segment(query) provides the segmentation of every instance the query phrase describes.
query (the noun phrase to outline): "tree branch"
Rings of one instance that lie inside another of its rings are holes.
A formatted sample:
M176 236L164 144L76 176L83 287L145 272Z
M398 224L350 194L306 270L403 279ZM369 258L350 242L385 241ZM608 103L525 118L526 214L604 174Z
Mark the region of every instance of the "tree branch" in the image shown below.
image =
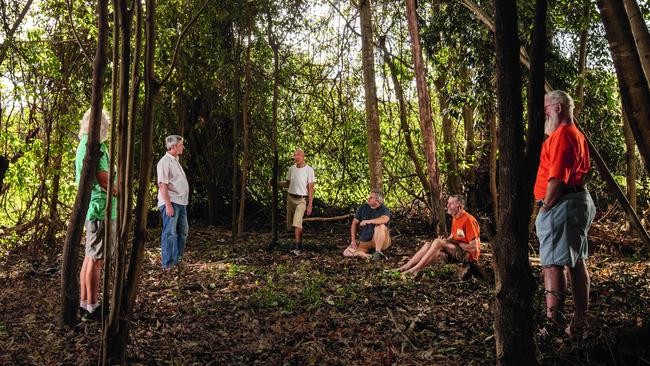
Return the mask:
M80 39L76 31L76 30L72 16L72 9L71 5L70 0L66 0L66 4L68 16L68 20L70 24L73 35L85 58L89 63L92 63L92 59Z

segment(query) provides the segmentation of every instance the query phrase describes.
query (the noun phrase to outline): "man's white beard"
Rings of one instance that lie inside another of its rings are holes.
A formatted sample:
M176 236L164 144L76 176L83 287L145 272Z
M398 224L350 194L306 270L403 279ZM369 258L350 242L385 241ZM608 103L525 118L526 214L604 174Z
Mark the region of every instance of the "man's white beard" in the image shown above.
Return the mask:
M554 116L546 116L544 128L544 133L549 136L556 130L559 125L559 118L558 116L552 117Z

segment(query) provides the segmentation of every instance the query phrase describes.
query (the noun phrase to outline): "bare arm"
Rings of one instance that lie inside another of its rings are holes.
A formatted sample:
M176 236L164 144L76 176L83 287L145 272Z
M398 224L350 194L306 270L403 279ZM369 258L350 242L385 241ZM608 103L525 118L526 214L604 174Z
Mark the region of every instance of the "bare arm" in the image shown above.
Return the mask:
M172 217L174 216L174 210L169 194L168 184L166 183L159 183L158 186L165 205L165 209L167 216Z
M464 250L473 253L475 252L478 245L478 241L476 239L472 240L468 243L467 243L449 238L449 239L446 240L451 243L459 246Z
M566 186L566 185L562 180L555 178L551 178L548 182L546 194L544 200L544 204L540 210L548 210L553 207L561 196Z
M351 244L355 249L357 246L356 237L357 231L357 227L360 221L359 220L355 218L352 222L350 231L351 237L350 245Z
M107 191L108 187L108 182L109 180L107 171L98 171L96 175L96 178L101 188L105 191ZM117 196L117 187L115 184L112 188L112 194L113 196Z
M308 187L308 205L306 210L308 216L311 215L313 207L313 200L315 188L315 183L313 182L308 184L307 189Z
M386 215L383 215L379 217L371 220L364 220L360 222L360 225L363 226L370 224L379 225L388 223L390 221L390 217Z

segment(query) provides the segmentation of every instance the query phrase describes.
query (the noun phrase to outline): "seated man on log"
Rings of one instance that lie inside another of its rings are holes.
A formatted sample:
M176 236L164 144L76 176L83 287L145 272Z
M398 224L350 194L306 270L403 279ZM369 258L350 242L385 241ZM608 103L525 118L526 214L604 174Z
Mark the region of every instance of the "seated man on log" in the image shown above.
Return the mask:
M382 252L391 245L391 240L388 225L390 219L391 213L388 208L384 205L384 197L383 193L377 190L372 190L369 195L366 203L362 204L358 209L351 224L351 238L350 245L344 250L343 255L347 257L353 257L372 258L377 260L385 257ZM372 248L374 252L371 256L369 252ZM359 239L357 242L357 231L359 234Z
M447 212L453 217L451 234L447 238L441 237L433 241L433 243L428 242L424 244L412 258L405 264L396 270L400 272L410 273L415 275L427 266L435 259L447 260L451 262L457 262L465 265L464 272L458 277L464 277L470 268L469 265L477 261L480 253L480 230L476 219L464 210L465 200L462 195L453 195L449 197L447 204Z

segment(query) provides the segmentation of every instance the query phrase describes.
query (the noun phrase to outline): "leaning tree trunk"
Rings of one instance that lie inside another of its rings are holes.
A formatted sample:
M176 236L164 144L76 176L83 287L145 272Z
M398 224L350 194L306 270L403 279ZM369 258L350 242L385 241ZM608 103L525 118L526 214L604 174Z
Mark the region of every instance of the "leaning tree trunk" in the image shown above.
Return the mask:
M100 156L100 140L101 118L104 89L104 77L106 65L106 57L108 42L108 31L107 0L99 0L97 4L98 24L98 42L93 67L93 77L91 99L91 116L86 155L80 177L79 187L69 222L63 249L61 297L61 305L59 318L61 325L68 326L74 325L77 319L79 295L79 288L77 268L79 248L86 215L89 203L92 184L95 179L96 171Z
M636 147L631 129L627 120L626 113L623 113L623 129L626 148L625 156L626 166L626 191L628 200L632 208L636 213L637 207L637 197L636 182L637 176L636 151ZM631 225L632 220L628 220L628 224Z
M414 166L415 172L421 184L423 189L429 195L430 187L425 173L420 163L411 134L411 130L408 121L408 116L407 105L403 90L400 81L399 81L397 68L386 48L385 43L385 39L382 37L380 41L380 45L385 63L388 67L390 72L399 109L399 115L400 125L404 136L404 140L407 148L407 152Z
M462 186L460 178L457 159L455 149L455 140L452 126L453 122L448 113L447 114L449 96L445 89L446 87L446 78L442 75L435 80L440 111L442 118L442 127L444 146L444 153L447 166L447 186L450 194L462 194ZM444 70L439 73L443 74Z
M240 235L244 232L245 207L246 199L246 193L248 181L250 152L249 153L250 135L250 105L249 107L251 88L251 55L253 24L253 16L249 14L248 25L248 42L246 52L245 81L245 87L242 106L243 153L241 167L242 173L239 202L239 210L237 230L237 234Z
M382 176L383 166L382 160L381 141L378 106L376 91L373 40L371 0L360 0L359 7L360 15L362 46L362 62L365 98L365 104L367 132L368 157L370 173L370 181L371 189L375 189L382 190L383 184Z
M650 172L650 91L648 82L645 78L639 55L635 46L635 42L623 3L618 1L610 0L597 0L609 44L619 84L621 97L625 111L640 153L644 160L646 171Z
M272 104L271 137L271 146L273 155L272 172L272 196L271 213L272 239L269 248L270 250L277 245L278 237L278 219L279 215L278 211L279 193L278 185L279 173L279 155L277 139L277 119L279 92L280 75L279 72L279 45L273 33L273 26L270 5L267 10L268 14L268 41L273 53L273 89Z
M499 137L500 164L499 171L499 219L496 239L493 246L495 265L495 301L494 305L496 350L497 365L533 365L537 364L533 339L533 297L535 286L528 258L528 218L526 214L530 215L531 200L523 188L527 181L521 174L526 168L524 164L524 127L522 119L522 107L521 92L522 86L519 62L519 43L517 25L516 0L494 0L496 32L495 31L498 113L500 122ZM536 16L536 30L545 23L539 24Z
M424 62L420 43L415 0L406 0L406 6L409 32L411 40L413 58L414 62L419 106L420 124L427 163L430 192L430 199L432 210L433 221L436 226L436 231L438 235L447 235L447 230L444 211L441 201L441 190L438 164L436 154L435 138L433 128L433 121L431 111L430 99L427 85L426 70Z
M641 64L648 82L650 82L650 33L648 30L647 25L640 10L638 3L634 0L624 0L624 4L629 21L636 44Z

